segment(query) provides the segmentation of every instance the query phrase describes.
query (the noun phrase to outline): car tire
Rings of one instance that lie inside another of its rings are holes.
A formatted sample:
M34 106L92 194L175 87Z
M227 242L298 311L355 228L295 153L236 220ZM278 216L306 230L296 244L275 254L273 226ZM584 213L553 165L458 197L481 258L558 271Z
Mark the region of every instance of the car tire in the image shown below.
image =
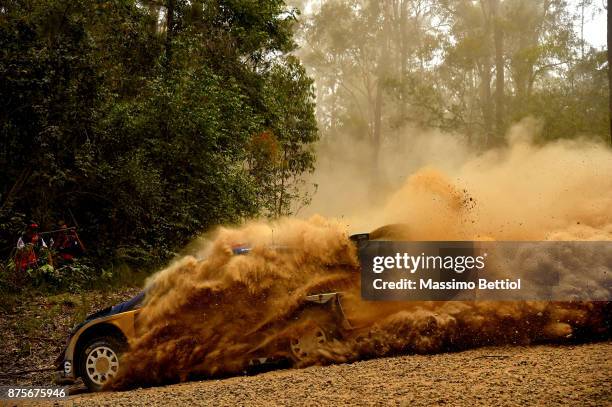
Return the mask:
M108 381L118 373L119 367L119 357L126 348L125 342L118 338L111 336L93 338L88 341L82 349L79 360L79 369L84 383L90 391L96 392L101 390Z

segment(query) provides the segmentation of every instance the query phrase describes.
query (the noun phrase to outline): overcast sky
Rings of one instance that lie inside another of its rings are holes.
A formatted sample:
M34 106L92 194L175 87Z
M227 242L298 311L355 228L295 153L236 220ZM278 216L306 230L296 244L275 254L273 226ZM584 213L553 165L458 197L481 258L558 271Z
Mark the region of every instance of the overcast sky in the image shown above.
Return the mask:
M586 41L598 49L606 48L607 36L607 26L605 5L607 5L607 0L593 0L593 4L590 10L585 13L585 25L584 36ZM571 0L568 2L578 9L580 2L579 0ZM577 32L579 33L580 28L578 20L576 28Z

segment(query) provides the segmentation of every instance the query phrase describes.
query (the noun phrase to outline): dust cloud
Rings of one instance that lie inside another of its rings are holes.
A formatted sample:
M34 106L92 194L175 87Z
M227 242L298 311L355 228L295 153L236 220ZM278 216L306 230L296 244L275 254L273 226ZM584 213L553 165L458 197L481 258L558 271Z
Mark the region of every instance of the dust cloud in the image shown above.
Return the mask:
M537 146L532 140L538 123L526 120L510 129L507 146L477 154L451 137L434 133L410 141L410 151L399 151L381 164L390 181L378 189L371 189L373 179L360 160L368 151L343 147L356 172L324 162L318 177L326 182L304 219L284 219L274 222L252 222L237 228L221 228L208 236L195 255L183 257L155 275L148 284L146 303L138 319L137 336L123 358L122 370L107 387L117 389L182 381L201 376L208 377L242 373L255 359L265 356L297 367L350 361L393 354L454 351L476 346L495 344L528 344L540 341L592 340L610 337L610 302L367 302L360 299L359 266L355 247L348 233L372 231L371 238L413 240L612 240L612 152L604 146L588 140L560 141ZM340 304L350 327L338 319L338 303L314 306L305 299L308 294L342 292ZM253 249L246 255L234 255L233 248L247 246Z
M341 142L323 150L321 162L313 178L319 185L319 193L304 215L317 214L338 218L354 233L372 230L384 224L404 223L409 227L411 240L573 240L610 240L612 234L612 151L601 143L587 139L561 140L540 145L533 141L539 133L540 124L537 120L529 118L511 127L507 135L507 145L477 154L462 137L433 131L421 132L408 130L402 139L383 148L378 171L372 172L367 160L372 156L361 146L351 149L350 145Z

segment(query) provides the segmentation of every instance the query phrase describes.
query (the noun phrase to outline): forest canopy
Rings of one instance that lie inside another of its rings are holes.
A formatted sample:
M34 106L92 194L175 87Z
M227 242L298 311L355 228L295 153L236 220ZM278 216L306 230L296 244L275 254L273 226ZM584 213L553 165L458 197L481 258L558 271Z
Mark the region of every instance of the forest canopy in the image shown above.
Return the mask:
M161 262L204 229L258 215L276 216L288 213L291 203L304 197L298 193L301 174L313 170L314 157L312 146L318 137L314 113L313 85L299 61L289 53L294 50L293 27L299 13L279 0L252 1L243 0L191 1L11 0L0 7L0 247L6 259L27 220L36 220L44 231L53 228L60 219L77 224L91 258L110 261L119 258L138 263Z

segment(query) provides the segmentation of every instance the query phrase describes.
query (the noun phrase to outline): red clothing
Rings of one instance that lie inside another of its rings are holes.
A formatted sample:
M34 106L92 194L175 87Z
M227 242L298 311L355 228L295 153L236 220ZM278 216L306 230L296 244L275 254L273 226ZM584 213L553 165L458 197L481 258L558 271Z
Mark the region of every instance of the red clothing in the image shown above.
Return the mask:
M42 248L46 248L47 246L44 240L36 233L29 235L27 234L22 236L18 241L17 246L18 251L15 257L15 263L17 270L24 271L30 268L38 266L38 262L39 252Z

